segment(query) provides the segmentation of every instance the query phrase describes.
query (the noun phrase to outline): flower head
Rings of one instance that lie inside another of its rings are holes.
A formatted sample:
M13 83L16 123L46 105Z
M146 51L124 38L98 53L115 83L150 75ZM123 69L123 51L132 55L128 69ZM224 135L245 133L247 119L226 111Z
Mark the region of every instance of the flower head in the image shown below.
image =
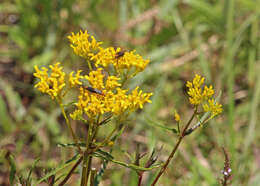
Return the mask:
M204 112L210 112L211 114L211 118L212 118L219 114L223 111L222 106L222 105L217 102L213 99L209 99L208 102L209 103L203 104L203 108Z
M195 77L192 82L187 81L186 85L188 88L188 92L187 92L189 96L189 100L191 104L195 105L199 105L204 99L206 97L203 97L202 93L202 89L201 87L204 82L204 78L196 74Z
M212 85L203 87L204 81L205 80L204 77L202 77L196 74L192 82L187 81L186 85L188 89L189 101L191 104L196 106L197 107L202 104L202 105L204 112L209 112L211 113L210 118L211 119L222 112L223 111L222 106L221 104L220 104L215 100L211 97L214 95L214 91Z
M85 77L93 88L99 89L103 89L104 87L104 82L103 84L104 76L105 76L102 72L103 69L101 68L99 68L95 71L91 71L88 76L87 74Z
M128 101L131 103L130 108L132 110L136 110L134 109L140 108L142 109L144 104L147 103L151 103L150 97L152 96L152 93L142 93L142 90L138 91L139 87L137 86L128 97Z
M82 82L79 80L84 78L85 77L79 74L83 71L82 70L78 70L75 76L72 74L76 73L73 71L70 73L69 78L69 82L71 87L75 87L77 85L82 85Z
M40 79L40 80L35 86L38 90L44 93L46 93L50 95L52 99L54 99L60 96L62 91L65 86L65 72L61 71L63 67L58 66L60 65L59 61L58 63L49 66L51 70L51 74L49 76L48 71L48 69L44 67L41 68L41 70L39 70L38 66L35 66L35 71L34 76Z
M120 48L116 49L114 47L110 47L106 48L105 49L100 47L99 50L99 52L92 56L91 59L93 61L94 61L95 66L99 66L106 67L110 65L111 64L115 64L115 57L118 50L119 52Z
M133 51L129 52L124 52L124 55L115 59L114 65L116 69L129 69L133 67L134 67L137 72L139 72L143 71L149 62L149 60L145 60L139 55L134 52L136 51Z
M82 57L87 58L92 56L93 54L99 47L102 43L103 42L97 42L95 38L94 37L89 35L87 31L84 32L80 31L79 33L75 34L72 31L72 33L68 38L71 43L71 48L73 48L75 54Z
M174 118L176 122L180 122L181 118L180 120L180 116L176 110L174 112Z
M117 87L121 86L121 84L119 82L120 78L115 76L108 76L106 82L105 88L108 90L113 90Z

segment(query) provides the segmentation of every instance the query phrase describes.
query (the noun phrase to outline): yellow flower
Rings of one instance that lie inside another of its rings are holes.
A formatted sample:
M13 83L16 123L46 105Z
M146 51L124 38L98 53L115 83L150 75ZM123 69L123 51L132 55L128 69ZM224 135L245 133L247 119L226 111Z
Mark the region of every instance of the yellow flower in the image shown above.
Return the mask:
M75 76L72 75L76 72L72 71L70 74L69 77L69 82L71 87L74 87L78 85L82 85L82 82L80 81L79 80L84 78L85 77L79 74L83 71L82 70L78 70Z
M101 96L97 94L91 94L90 97L90 101L87 107L84 108L84 112L87 114L89 118L93 118L98 115L100 114L104 114L106 111L106 109Z
M78 109L79 110L75 110L72 114L71 112L70 117L74 120L81 120L83 112L82 114L82 110Z
M138 86L132 91L133 92L129 95L128 100L131 105L130 104L130 109L133 110L140 108L142 109L144 104L147 103L151 103L151 100L149 99L152 95L152 93L142 93L142 90L138 91L139 87Z
M106 81L106 85L105 86L106 90L113 90L117 87L121 86L121 85L118 81L121 79L115 76L108 76L107 80Z
M200 104L204 101L212 97L214 93L212 86L209 87L205 86L202 91L201 85L202 86L204 82L204 77L202 77L196 74L195 77L192 82L187 81L186 85L188 88L188 92L187 92L189 96L189 100L191 104L195 105L199 105Z
M139 72L143 71L149 62L149 60L144 60L141 55L135 54L135 51L128 52L124 52L123 55L118 57L117 54L118 52L122 52L121 48L108 47L110 48L102 49L104 48L99 48L99 52L91 57L91 60L94 61L96 66L100 65L104 67L106 67L110 64L111 64L118 70L128 69L135 68L136 71Z
M135 54L135 51L130 51L132 52L125 52L123 56L116 58L115 57L114 65L116 69L129 69L133 67L135 67L135 69L138 73L139 72L143 71L149 62L149 60L144 60L141 55Z
M93 62L94 60L95 66L101 66L106 67L110 65L108 64L114 64L116 59L115 60L116 53L120 50L119 48L115 50L114 47L111 47L104 49L100 47L99 50L99 52L92 56L91 59Z
M103 80L105 75L102 73L103 69L102 68L99 68L95 71L91 71L88 76L87 74L86 76L84 77L88 80L90 84L93 88L100 89L100 90L104 88L104 85Z
M90 118L94 118L99 115L101 115L105 113L113 113L114 115L118 115L122 114L127 111L133 111L139 108L141 108L142 110L144 104L149 102L150 104L151 100L149 100L149 99L152 94L150 93L142 93L142 91L138 91L139 87L136 88L131 94L127 95L128 91L117 87L114 94L111 90L102 90L104 94L105 95L95 94L97 93L92 93L88 91L82 87L80 87L80 94L78 97L78 102L74 105L78 108L73 112L75 113L71 114L72 119L79 119L82 117L83 113L85 114Z
M211 119L222 112L223 111L222 106L222 105L215 101L212 97L214 95L214 91L212 85L208 86L204 86L202 89L202 86L204 82L204 78L196 74L195 77L192 82L190 82L188 81L186 85L188 87L188 91L189 99L190 103L197 106L201 104L203 104L202 105L204 112L210 112L211 114L209 119Z
M180 116L175 109L174 114L174 118L176 122L180 122Z
M205 86L202 94L202 97L206 100L210 98L214 95L214 91L212 85L208 86L210 87Z
M34 66L36 72L33 75L41 80L34 86L36 88L43 93L46 93L49 88L48 79L48 69L44 67L41 68L41 70L39 70L38 66Z
M139 55L134 52L136 51L125 52L124 53L121 48L116 48L112 47L104 48L101 47L102 42L97 42L94 37L89 35L87 31L84 32L80 31L81 32L74 34L72 31L72 33L68 38L71 43L70 47L71 46L76 54L89 60L94 63L96 67L106 67L112 64L117 71L121 70L134 68L136 72L133 74L143 71L149 62L149 60L145 60ZM118 52L123 52L123 54L124 55L117 56Z
M87 31L84 32L80 31L79 33L75 34L72 32L70 36L68 36L68 38L71 43L71 48L73 48L75 54L82 57L87 58L92 56L96 51L102 43L103 42L97 42L95 38L94 37L89 35Z
M129 106L130 104L127 98L128 98L127 93L126 95L127 91L128 90L124 90L120 88L117 88L116 91L116 93L111 96L110 100L106 100L108 101L106 102L111 104L106 106L108 106L110 111L116 115L119 115L125 112Z
M85 58L89 61L93 62L97 69L93 71L90 62L89 67L91 71L88 75L81 75L82 70L72 71L68 76L66 81L65 80L66 75L59 63L49 66L50 72L43 66L40 70L36 65L34 76L41 80L34 86L42 92L50 95L52 99L59 99L61 104L63 96L71 89L69 88L77 87L79 91L77 102L74 104L76 108L73 113L70 114L70 117L75 120L82 120L86 115L89 119L93 119L98 116L101 116L105 113L111 113L115 115L119 115L125 112L131 112L137 109L142 108L145 103L151 103L150 96L151 98L152 93L144 93L137 87L131 92L129 94L128 90L122 89L120 81L123 70L129 70L132 68L135 70L134 75L138 72L143 71L146 66L149 62L149 60L145 60L139 55L134 53L136 51L124 52L119 48L109 47L104 49L100 46L102 43L96 41L94 37L89 35L87 31L83 32L81 31L75 34L72 32L68 38L75 53L80 56ZM109 67L114 67L113 71L115 73L110 76ZM68 87L62 95L63 88L67 85L64 83L68 82ZM132 78L129 74L123 78ZM86 88L82 85L87 80Z
M51 73L49 77L48 73L48 69L44 67L41 68L41 70L39 70L38 66L35 66L36 73L35 71L34 76L40 79L40 81L34 86L40 91L44 93L46 93L50 95L52 99L54 99L60 96L62 91L65 86L65 72L61 71L63 67L58 66L60 65L59 61L58 63L49 66L51 70Z
M113 141L109 141L108 144L109 146L113 146L114 144L114 142Z
M221 113L222 113L223 109L222 110L222 105L217 102L213 99L209 99L208 102L209 103L204 104L203 107L204 112L210 112L211 114L210 119L216 116Z

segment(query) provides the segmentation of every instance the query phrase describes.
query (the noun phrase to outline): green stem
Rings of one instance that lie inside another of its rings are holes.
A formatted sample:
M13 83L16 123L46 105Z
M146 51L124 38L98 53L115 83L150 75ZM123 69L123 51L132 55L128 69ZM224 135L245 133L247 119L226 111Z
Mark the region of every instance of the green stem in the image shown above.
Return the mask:
M82 169L81 182L81 186L84 186L85 184L87 169L87 164L86 164L88 156L87 152L85 151L83 155L83 160L82 164L83 168Z
M74 132L72 128L69 120L64 109L64 107L61 101L59 101L59 103L61 110L66 122L67 126L68 127L73 138L74 142L76 145L79 151L80 152L82 153L80 146L78 142L78 139Z
M197 108L195 108L195 110L192 116L186 125L181 134L179 137L177 144L175 145L171 153L166 161L161 168L158 174L153 182L151 186L154 186L158 181L161 176L165 171L169 164L169 163L173 157L177 150L181 142L185 135L186 130L187 130L191 123L197 113Z
M94 152L99 149L99 148L104 146L105 144L109 142L110 139L117 129L117 127L115 127L111 133L107 136L103 142L102 141L100 145L97 145L97 147L94 147L96 148L92 151Z
M90 186L94 186L94 182L97 172L94 168L93 170L91 170L90 182Z
M93 71L90 61L88 59L88 66L90 71Z
M87 164L87 171L85 183L85 186L87 186L90 172L91 168L92 160L92 156L88 155Z
M93 141L96 137L98 133L99 127L99 123L101 122L99 122L101 115L99 114L97 118L97 120L95 124L96 127L94 128L92 140Z
M143 175L143 173L140 173L140 175L138 175L138 186L141 186Z
M129 78L128 75L130 70L128 69L124 76L123 82L121 83L121 87L124 87L125 84Z
M90 137L92 137L92 133L93 123L94 125L93 121L90 121L88 127L89 125L87 138L86 145L86 149L84 153L83 162L83 167L81 181L81 186L87 186L88 179L89 173L89 168L91 168L91 167L90 163L91 164L89 152L88 151L91 144L91 141L94 140Z
M71 176L74 171L81 162L83 158L82 156L75 164L64 179L63 180L58 186L62 186L65 185L68 180Z

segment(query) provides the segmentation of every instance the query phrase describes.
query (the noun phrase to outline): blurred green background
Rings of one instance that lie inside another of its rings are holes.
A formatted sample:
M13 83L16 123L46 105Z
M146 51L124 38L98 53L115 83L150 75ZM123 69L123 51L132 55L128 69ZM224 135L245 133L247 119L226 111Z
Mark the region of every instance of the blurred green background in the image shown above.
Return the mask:
M260 0L110 0L77 0L73 1L57 0L0 0L0 160L0 185L8 185L9 166L4 153L7 144L13 144L12 152L16 166L17 175L21 180L26 178L35 160L40 158L32 172L32 178L36 180L42 177L54 167L72 157L74 149L63 149L56 144L70 142L70 137L58 107L48 96L44 96L33 88L35 81L32 75L34 65L46 66L60 60L67 70L83 68L83 59L74 55L67 38L70 33L86 29L106 46L119 46L129 50L134 49L146 59L150 59L151 63L145 71L137 76L129 83L130 88L140 84L145 92L154 92L153 103L146 105L142 111L130 116L125 133L117 144L121 147L114 153L115 157L127 162L127 152L132 158L139 142L142 152L151 153L152 149L163 147L158 160L165 161L177 139L174 134L152 125L150 121L170 127L175 127L173 117L174 109L178 110L183 122L187 121L192 113L192 108L189 104L185 92L185 82L192 79L196 73L206 76L207 84L213 85L217 95L222 91L221 103L224 109L223 114L187 137L158 185L198 186L196 185L218 185L224 164L224 157L221 147L225 147L231 159L233 179L231 185L260 185L260 128L259 124L260 114L260 75ZM110 163L100 185L136 185L137 179L135 172ZM149 185L156 172L145 173L143 185ZM76 173L70 180L69 185L78 185ZM80 136L82 126L74 125L78 128L77 132Z

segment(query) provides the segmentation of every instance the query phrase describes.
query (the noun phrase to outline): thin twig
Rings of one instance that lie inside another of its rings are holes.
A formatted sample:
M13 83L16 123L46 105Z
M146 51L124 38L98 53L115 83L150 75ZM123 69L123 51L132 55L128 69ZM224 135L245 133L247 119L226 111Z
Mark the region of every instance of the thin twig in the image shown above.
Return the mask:
M63 186L71 176L74 171L81 162L83 159L83 155L76 163L72 168L64 179L58 186Z
M138 182L138 186L141 186L142 179L143 177L143 173L142 173L138 175L139 177Z
M192 116L186 125L181 134L179 137L177 144L175 146L172 151L167 160L161 168L158 174L153 182L151 186L154 186L158 181L161 176L165 171L168 166L169 163L173 157L177 150L182 140L185 136L185 133L197 113L197 108L196 108Z

